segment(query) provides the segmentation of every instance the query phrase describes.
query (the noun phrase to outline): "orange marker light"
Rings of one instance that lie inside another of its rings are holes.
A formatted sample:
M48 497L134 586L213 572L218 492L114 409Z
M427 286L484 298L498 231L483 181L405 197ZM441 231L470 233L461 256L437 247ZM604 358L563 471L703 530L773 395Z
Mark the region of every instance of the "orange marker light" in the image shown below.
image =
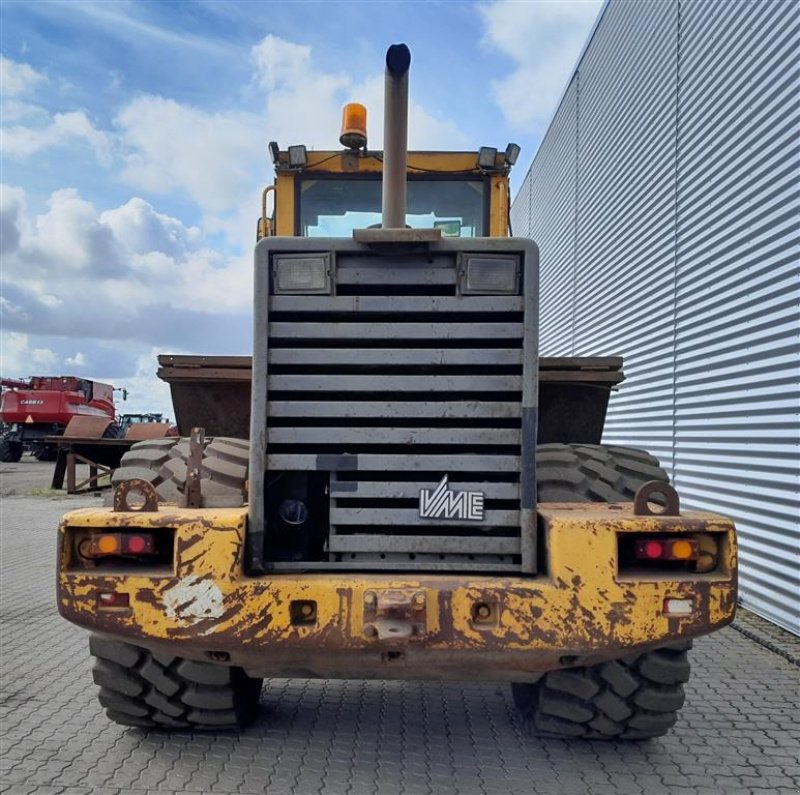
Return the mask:
M367 147L367 111L365 106L359 103L348 103L343 107L342 121L342 125L340 137L340 143L347 148L356 150Z
M100 553L109 554L113 554L119 550L119 538L115 535L100 535L97 540L97 549Z
M694 549L692 543L686 540L679 540L672 543L671 548L672 557L676 559L685 560L693 557Z

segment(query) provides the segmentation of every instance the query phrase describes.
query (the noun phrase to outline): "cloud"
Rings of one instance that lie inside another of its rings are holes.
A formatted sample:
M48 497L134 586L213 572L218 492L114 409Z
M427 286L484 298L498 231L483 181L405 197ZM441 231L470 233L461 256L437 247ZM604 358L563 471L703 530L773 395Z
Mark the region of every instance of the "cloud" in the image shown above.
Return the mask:
M0 54L0 88L4 97L15 96L28 93L39 84L46 81L45 76L31 67L27 64L14 61Z
M254 183L259 155L266 156L263 129L255 115L244 113L211 113L161 97L146 95L132 101L116 116L115 123L126 152L122 177L129 185L153 192L167 194L177 190L185 191L203 210L218 213L228 211L240 202Z
M236 329L234 339L242 340L240 329L248 329L252 304L252 266L250 253L225 255L210 247L198 228L185 226L178 219L159 212L139 197L119 207L100 212L74 189L62 189L51 194L46 212L31 220L26 217L24 191L3 185L0 213L7 249L4 255L2 312L4 327L13 331L75 337L93 336L166 344L176 336L184 348L194 337L201 340L208 325L217 323L221 331Z
M17 125L3 129L3 149L6 156L22 159L28 158L44 149L69 146L79 141L88 144L101 164L111 165L111 141L108 135L95 127L83 111L71 111L66 113L57 113L43 126L32 126ZM36 109L32 107L31 114Z
M65 358L65 363L73 367L85 368L89 363L88 359L85 354L79 351L73 356Z
M327 72L314 65L312 48L269 35L250 50L255 70L253 87L262 105L262 109L214 113L153 94L140 96L121 109L114 121L126 162L121 177L135 188L162 194L183 192L211 216L205 220L218 228L231 228L222 218L236 217L235 231L252 230L267 163L266 141L276 139L283 148L298 142L314 149L337 149L342 104L355 100L366 103L369 109L369 134L372 147L381 148L383 139L383 74L357 78L340 71ZM409 145L421 149L443 149L465 147L468 141L456 124L412 101L410 105ZM242 214L246 206L246 227Z
M31 375L46 374L57 364L58 358L55 352L48 348L38 347L32 347L28 333L4 332L0 340L0 371L4 377L15 378L26 378Z
M601 0L562 0L558 2L534 2L522 3L511 0L500 0L478 7L486 29L483 44L509 57L515 67L512 73L501 80L492 81L492 92L507 121L518 129L527 132L541 132L550 120L602 5Z
M76 142L85 143L91 148L99 162L106 166L110 165L112 156L112 142L108 135L96 128L84 111L78 110L52 114L41 106L23 99L33 92L38 84L46 81L46 77L28 65L0 56L0 85L2 89L2 146L4 156L16 159L27 159L43 150L58 147L72 147Z
M144 200L134 197L121 207L103 212L99 217L99 222L110 229L118 242L130 253L141 255L154 251L161 252L173 257L184 255L197 248L201 241L201 230L196 227L186 227L180 220L158 212Z

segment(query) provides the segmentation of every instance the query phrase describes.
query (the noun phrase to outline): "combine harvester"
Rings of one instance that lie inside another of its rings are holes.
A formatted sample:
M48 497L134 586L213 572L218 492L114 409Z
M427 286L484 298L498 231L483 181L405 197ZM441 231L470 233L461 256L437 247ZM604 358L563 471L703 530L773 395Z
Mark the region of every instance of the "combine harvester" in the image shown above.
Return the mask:
M105 438L120 438L123 430L115 421L114 386L73 376L34 376L28 380L2 379L3 394L0 400L0 420L4 424L0 441L0 462L18 462L26 446L39 461L56 460L56 447L46 439L62 435L70 420L77 416L107 417L110 422L105 432Z

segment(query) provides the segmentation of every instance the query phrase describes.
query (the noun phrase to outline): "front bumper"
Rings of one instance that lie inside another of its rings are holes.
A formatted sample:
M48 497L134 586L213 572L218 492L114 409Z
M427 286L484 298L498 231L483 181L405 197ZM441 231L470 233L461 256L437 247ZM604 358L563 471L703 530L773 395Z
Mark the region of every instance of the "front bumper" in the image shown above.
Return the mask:
M244 575L242 566L247 509L190 510L163 506L158 513L118 513L89 509L65 515L59 531L58 607L63 617L90 630L167 654L241 666L251 675L356 678L502 679L530 681L543 671L565 666L590 664L705 634L732 621L736 598L736 550L733 524L726 518L704 513L687 513L680 517L635 516L624 506L541 505L539 522L546 539L547 574L534 577L337 573ZM702 574L621 576L617 569L618 534L632 532L715 533L720 542L719 564L713 572ZM112 571L79 569L69 538L77 529L116 527L175 531L175 558L173 570L156 573L135 569ZM678 617L664 614L665 599L692 599L692 613ZM98 592L127 593L129 608L103 608L98 601ZM413 633L393 637L381 615L413 623Z

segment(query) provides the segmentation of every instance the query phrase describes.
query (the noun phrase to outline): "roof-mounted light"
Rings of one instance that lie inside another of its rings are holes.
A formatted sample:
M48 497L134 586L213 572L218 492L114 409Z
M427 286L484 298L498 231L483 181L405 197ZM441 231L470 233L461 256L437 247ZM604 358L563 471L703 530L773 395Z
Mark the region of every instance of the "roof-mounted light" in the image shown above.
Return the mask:
M302 168L306 166L308 161L306 145L293 145L288 147L289 161L290 168Z
M521 150L520 146L515 143L509 143L506 148L505 153L505 160L508 165L512 167L516 163Z
M359 103L348 103L343 107L342 121L342 125L340 137L340 143L347 148L354 150L366 148L367 144L367 111L365 106Z
M492 147L480 147L478 155L478 168L485 170L493 170L496 165L496 161L498 150Z
M280 151L278 143L275 141L271 141L268 145L273 165L278 165L279 161Z

